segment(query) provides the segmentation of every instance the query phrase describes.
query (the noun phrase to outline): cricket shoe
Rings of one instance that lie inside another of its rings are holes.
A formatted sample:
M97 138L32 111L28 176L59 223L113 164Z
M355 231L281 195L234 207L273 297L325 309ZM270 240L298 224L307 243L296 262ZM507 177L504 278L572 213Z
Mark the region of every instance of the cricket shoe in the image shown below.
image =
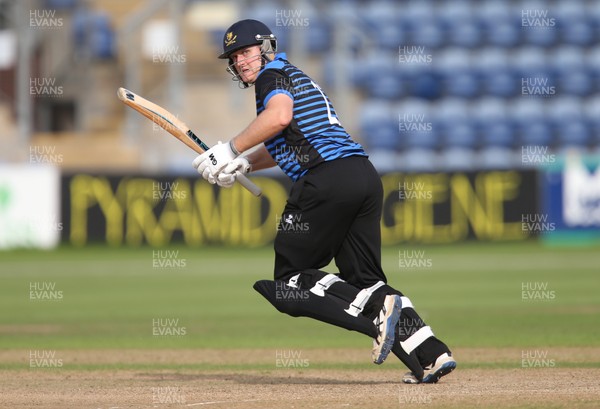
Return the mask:
M409 372L404 375L402 381L407 384L430 383L437 383L439 379L453 371L456 367L456 361L447 352L438 357L434 363L424 368L424 373L423 380L419 381L412 372Z
M384 300L383 306L375 320L373 321L377 330L377 336L373 342L372 359L375 364L382 364L389 354L393 346L395 337L395 328L400 318L402 301L399 295L387 295Z

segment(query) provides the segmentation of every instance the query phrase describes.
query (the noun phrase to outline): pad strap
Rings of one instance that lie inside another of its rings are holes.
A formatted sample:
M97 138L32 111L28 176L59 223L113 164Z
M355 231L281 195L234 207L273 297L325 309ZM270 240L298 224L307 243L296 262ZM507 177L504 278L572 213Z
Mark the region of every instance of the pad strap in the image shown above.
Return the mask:
M400 342L400 344L405 351L409 354L428 338L434 336L433 332L429 326L425 326L416 331L416 332L403 342Z
M362 311L367 302L373 293L379 288L385 285L384 281L379 281L374 285L366 289L362 289L357 295L350 305L345 311L352 316L357 317Z
M324 292L332 285L337 282L344 281L336 275L332 274L327 274L316 283L310 290L310 292L318 296L322 297L326 296Z
M299 288L298 283L297 283L301 273L298 273L298 274L290 278L290 279L287 284L288 287L295 288Z
M414 309L413 305L409 298L405 296L401 296L402 308L402 309L406 308L410 308Z

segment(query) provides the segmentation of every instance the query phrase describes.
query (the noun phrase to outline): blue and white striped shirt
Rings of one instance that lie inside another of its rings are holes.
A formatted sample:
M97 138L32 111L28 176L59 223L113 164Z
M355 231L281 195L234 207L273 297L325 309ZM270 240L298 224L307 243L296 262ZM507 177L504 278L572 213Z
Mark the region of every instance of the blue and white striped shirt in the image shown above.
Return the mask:
M353 140L340 123L329 99L319 86L307 75L287 61L285 53L280 53L261 70L255 84L257 115L263 111L272 97L278 94L285 94L294 100L293 118L290 124L281 132L265 142L265 146L279 167L294 181L298 180L311 168L323 162L351 156L367 156L362 146Z

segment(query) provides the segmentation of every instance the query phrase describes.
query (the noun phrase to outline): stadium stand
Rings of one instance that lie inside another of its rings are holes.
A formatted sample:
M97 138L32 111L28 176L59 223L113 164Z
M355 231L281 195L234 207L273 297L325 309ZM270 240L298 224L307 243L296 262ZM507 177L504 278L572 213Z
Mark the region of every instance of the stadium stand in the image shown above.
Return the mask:
M379 168L430 169L519 166L520 149L525 145L542 145L559 152L574 148L600 153L600 8L595 0L544 1L528 0L461 0L451 1L339 0L330 2L277 0L246 0L221 3L236 12L226 18L255 18L264 21L277 34L280 49L303 56L298 64L312 73L332 96L339 110L341 98L349 107L342 119L353 135L364 143ZM74 129L65 129L69 133L114 133L117 139L123 118L123 107L116 107L113 88L125 80L125 50L132 47L122 39L128 17L158 2L139 0L35 0L36 7L54 9L69 28L70 40L60 30L37 30L37 57L33 62L41 67L52 66L39 61L67 61L63 65L40 71L38 75L56 79L65 86L62 100L78 107ZM216 24L195 27L189 14L181 25L186 85L186 106L200 105L206 92L195 92L196 87L209 90L212 99L224 89L213 84L214 79L224 79L222 63L214 58L221 45L223 28ZM166 93L168 64L152 63L147 56L139 60L140 91L154 98ZM242 117L224 118L226 113L215 112L214 130L207 121L197 120L209 134L233 133ZM14 119L13 69L4 70L0 84L0 101ZM94 96L95 108L86 107L78 97L82 82ZM36 99L36 112L54 112L53 99ZM187 0L188 11L198 4L215 3L205 0ZM162 20L169 14L166 0L164 9L152 16ZM135 35L132 45L141 49L142 35ZM35 125L36 132L51 132L53 127ZM345 50L340 54L338 33L341 29ZM194 119L194 111L181 111L182 117ZM340 69L349 82L340 87ZM0 0L6 11L11 1ZM295 23L286 26L286 18ZM73 47L57 47L64 43Z
M600 33L600 11L595 2L581 0L546 3L531 1L462 1L442 2L431 0L401 3L385 0L344 1L352 7L360 28L372 42L361 42L353 55L358 60L349 65L353 89L362 96L358 130L363 141L385 167L390 165L390 149L396 153L396 165L412 169L429 166L446 168L505 167L519 165L515 160L523 145L542 145L558 152L574 147L590 150L598 149L600 125L600 45L597 40ZM328 14L323 12L314 22L315 30L308 30L313 53L325 53L331 50L333 41ZM288 2L253 2L256 11L263 10L265 20L273 19L273 9L289 9ZM411 128L402 118L413 120Z

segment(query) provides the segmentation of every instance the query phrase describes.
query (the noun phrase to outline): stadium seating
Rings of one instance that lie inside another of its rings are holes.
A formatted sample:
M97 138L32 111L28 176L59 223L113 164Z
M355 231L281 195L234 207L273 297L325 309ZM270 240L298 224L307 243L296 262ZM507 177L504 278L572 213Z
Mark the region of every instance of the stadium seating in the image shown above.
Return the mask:
M459 0L448 2L425 0L400 4L390 0L346 0L344 6L352 9L353 29L364 34L352 45L353 60L348 65L353 90L364 98L359 108L358 127L362 140L370 150L377 150L389 165L393 161L388 153L393 149L403 167L414 169L429 165L448 168L480 166L500 168L513 165L522 145L543 145L558 152L571 147L596 150L600 140L600 44L597 40L600 33L600 7L589 1L563 1L550 4L527 0L503 1L485 0L480 2ZM334 13L319 13L311 19L310 53L325 53L333 49ZM428 129L403 126L403 114L427 117ZM286 9L283 1L256 4L256 13L273 6ZM331 75L327 75L326 84L332 81Z
M369 148L395 148L403 166L413 169L429 164L451 168L519 166L517 159L521 145L543 145L558 152L573 147L594 150L600 141L600 45L597 40L600 29L600 10L592 2L576 0L553 3L553 7L534 1L463 1L441 2L426 0L399 5L389 0L365 0L351 2L358 9L356 15L368 36L375 39L376 50L358 50L356 65L352 70L353 84L368 102L364 108L385 110L387 118L403 113L420 111L431 119L431 129L427 132L397 130L394 136L389 119L379 122L372 113L359 117L361 135ZM400 58L396 65L392 61L398 54ZM407 54L416 54L411 63Z

